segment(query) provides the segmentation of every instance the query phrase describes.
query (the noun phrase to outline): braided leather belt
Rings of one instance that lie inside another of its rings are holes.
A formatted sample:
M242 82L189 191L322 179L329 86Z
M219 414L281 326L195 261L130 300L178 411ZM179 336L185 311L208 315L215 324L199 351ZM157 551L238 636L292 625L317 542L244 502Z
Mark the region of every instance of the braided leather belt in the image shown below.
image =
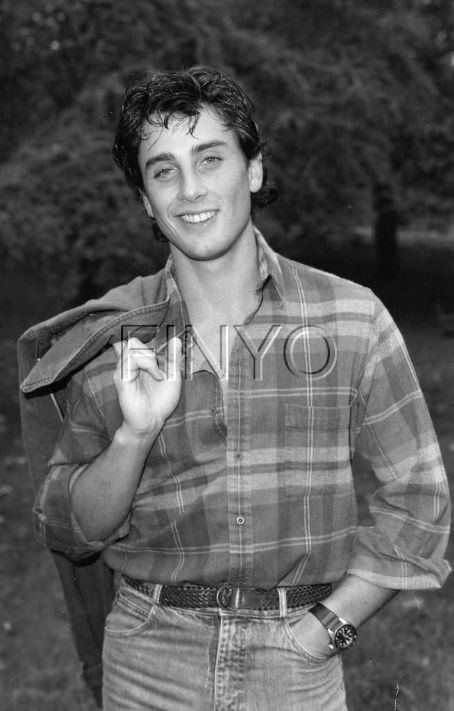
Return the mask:
M275 587L268 589L235 586L230 584L224 584L218 587L189 584L175 586L163 585L156 601L162 605L183 608L219 607L230 610L246 609L265 610L272 610L279 609L280 604L279 589L286 591L286 604L288 608L292 608L309 605L322 601L331 593L331 583L323 584ZM153 597L157 585L149 585L144 582L124 576L126 583L138 591Z

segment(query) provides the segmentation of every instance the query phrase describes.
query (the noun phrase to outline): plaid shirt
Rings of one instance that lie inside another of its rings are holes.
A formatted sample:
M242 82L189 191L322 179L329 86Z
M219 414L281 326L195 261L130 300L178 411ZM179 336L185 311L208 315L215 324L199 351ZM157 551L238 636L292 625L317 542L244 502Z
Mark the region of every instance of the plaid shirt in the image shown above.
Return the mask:
M127 521L108 540L87 542L70 510L70 490L76 478L110 442L122 419L112 375L117 358L110 347L73 378L67 414L48 474L34 505L37 536L46 545L78 559L103 549L107 565L129 577L173 585L185 581L208 584L228 582L265 587L338 581L347 571L382 586L399 589L440 587L451 569L443 558L449 530L450 514L447 482L430 418L401 336L385 308L369 290L345 280L286 259L274 253L257 232L260 274L257 308L237 332L226 373L214 370L203 356L186 372L178 405L152 446ZM160 358L169 333L189 334L187 312L174 278L170 259L161 275L168 302L164 320L136 336L153 342ZM351 464L355 450L370 462L378 487L369 503L373 524L358 527Z

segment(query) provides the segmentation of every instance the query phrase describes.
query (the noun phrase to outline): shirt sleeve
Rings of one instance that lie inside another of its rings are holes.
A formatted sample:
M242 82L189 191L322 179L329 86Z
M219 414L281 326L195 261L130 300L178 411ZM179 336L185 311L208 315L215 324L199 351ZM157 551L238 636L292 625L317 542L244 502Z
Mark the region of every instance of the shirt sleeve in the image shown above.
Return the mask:
M68 389L67 410L52 457L49 463L49 472L38 492L33 510L33 517L36 540L47 547L65 554L75 560L82 559L100 551L117 540L127 535L129 528L129 519L120 528L106 540L100 541L87 540L78 524L71 507L71 491L76 480L99 454L110 445L110 441L105 424L102 410L96 398L87 373L82 372L74 375Z
M375 316L369 351L363 371L357 399L356 442L357 449L369 462L379 485L370 500L370 509L373 525L358 527L351 563L348 572L383 587L395 589L425 589L441 587L450 572L450 565L443 558L447 545L451 519L449 489L436 436L417 378L402 337L386 309L377 299L375 303Z

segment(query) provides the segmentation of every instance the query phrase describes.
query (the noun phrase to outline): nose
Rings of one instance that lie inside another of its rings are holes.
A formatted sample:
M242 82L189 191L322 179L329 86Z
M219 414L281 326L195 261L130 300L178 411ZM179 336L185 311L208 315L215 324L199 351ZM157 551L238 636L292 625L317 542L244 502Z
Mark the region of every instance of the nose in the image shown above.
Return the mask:
M206 194L206 190L201 180L201 177L193 167L184 171L181 174L179 189L179 199L187 201L196 201L204 195Z

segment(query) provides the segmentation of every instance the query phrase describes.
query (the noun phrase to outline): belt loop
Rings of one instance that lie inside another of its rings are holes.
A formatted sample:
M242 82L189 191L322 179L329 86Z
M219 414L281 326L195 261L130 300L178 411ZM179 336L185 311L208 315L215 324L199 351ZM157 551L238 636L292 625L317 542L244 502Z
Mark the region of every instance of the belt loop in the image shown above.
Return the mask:
M153 591L152 599L154 603L159 603L159 600L162 588L162 584L156 584Z
M279 610L280 612L279 617L282 618L287 616L287 593L285 588L283 587L278 586L277 588L279 597Z

